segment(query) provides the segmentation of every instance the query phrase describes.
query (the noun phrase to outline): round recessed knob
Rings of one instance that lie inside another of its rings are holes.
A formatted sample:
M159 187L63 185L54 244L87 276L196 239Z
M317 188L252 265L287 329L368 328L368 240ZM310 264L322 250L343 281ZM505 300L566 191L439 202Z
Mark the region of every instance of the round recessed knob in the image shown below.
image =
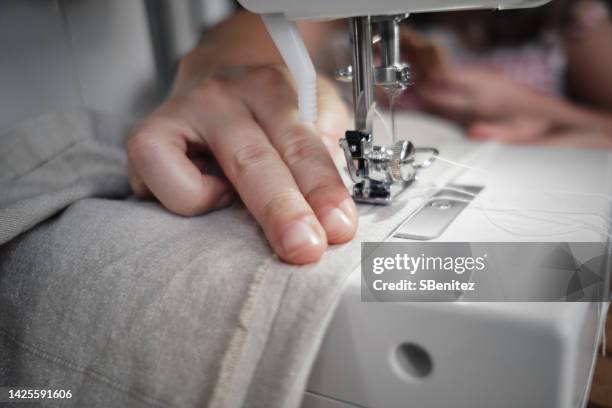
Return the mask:
M406 182L412 180L414 174L414 170L412 166L409 162L413 159L414 153L414 146L408 141L402 140L397 142L393 145L391 159L389 163L389 172L393 181L402 181Z

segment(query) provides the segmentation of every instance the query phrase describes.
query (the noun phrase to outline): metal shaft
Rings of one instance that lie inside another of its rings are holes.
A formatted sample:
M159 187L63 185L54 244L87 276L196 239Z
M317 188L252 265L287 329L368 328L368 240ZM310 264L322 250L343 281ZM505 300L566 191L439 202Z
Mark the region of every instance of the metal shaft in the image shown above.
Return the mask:
M371 16L351 18L349 22L353 49L353 73L353 94L355 121L356 130L371 133L371 125L368 121L368 114L375 101L374 78L373 69L372 33Z
M390 18L380 21L379 26L381 39L380 43L381 47L381 66L386 67L398 66L401 64L400 55L400 46L399 23L400 19L397 17L390 17Z

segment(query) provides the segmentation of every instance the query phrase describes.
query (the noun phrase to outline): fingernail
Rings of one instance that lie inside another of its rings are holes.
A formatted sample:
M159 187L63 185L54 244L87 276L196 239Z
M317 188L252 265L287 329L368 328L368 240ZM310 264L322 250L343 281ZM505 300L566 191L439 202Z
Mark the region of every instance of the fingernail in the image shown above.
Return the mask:
M352 213L352 201L348 199L341 203L338 207L328 209L323 215L322 219L322 223L329 237L332 238L343 236L350 232L353 228Z
M317 233L311 225L304 221L295 221L286 228L282 237L282 243L285 253L290 254L307 247L316 246L320 245L322 241L321 237Z

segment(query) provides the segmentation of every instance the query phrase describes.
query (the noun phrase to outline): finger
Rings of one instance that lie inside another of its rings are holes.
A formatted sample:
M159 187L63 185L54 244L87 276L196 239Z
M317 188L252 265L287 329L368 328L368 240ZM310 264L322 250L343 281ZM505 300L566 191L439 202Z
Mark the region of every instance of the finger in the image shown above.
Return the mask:
M469 127L467 131L468 136L475 139L488 140L496 140L507 143L522 143L532 141L544 137L548 131L549 126L545 121L527 118L515 118L511 119L495 121L480 121L476 122Z
M138 182L139 178L151 192L166 208L178 214L188 216L201 214L217 207L220 200L227 200L224 195L232 192L229 184L218 177L202 173L198 168L186 155L187 149L186 135L193 132L165 118L153 118L137 128L129 139L127 149L130 165L138 176L134 178L133 188L142 190Z
M289 170L260 127L253 119L246 107L242 104L242 113L234 106L231 116L223 117L222 113L216 113L217 120L207 122L202 132L219 163L249 210L262 227L267 238L275 252L284 260L291 263L302 264L314 262L320 258L327 246L326 234L295 182Z
M422 81L426 81L432 75L447 71L447 59L441 47L430 39L415 32L404 25L400 26L401 47L401 51L406 61L410 61L417 80Z
M596 129L568 129L566 130L562 130L552 133L541 139L536 141L537 144L553 147L601 149L608 149L612 148L612 137L606 132Z
M484 77L488 77L491 75L491 71L485 69L464 68L460 69L453 69L439 70L432 72L428 78L427 85L432 86L457 90L468 88L468 89L480 83Z
M344 158L338 143L340 139L344 137L344 133L348 127L349 117L348 111L346 105L339 95L335 86L328 80L324 78L319 78L318 85L318 113L316 127L320 133L323 142L333 158Z
M140 176L130 163L128 163L128 177L129 183L135 195L140 198L148 198L152 196L152 194Z
M426 110L446 118L462 123L466 123L470 118L472 110L473 102L469 95L462 91L431 86L425 86L415 89L415 94Z
M287 79L280 71L263 71L258 74L263 77L251 79L259 87L270 89L272 83L276 84L275 91L267 93L251 91L244 93L246 102L273 145L289 168L300 190L307 200L325 229L329 243L339 243L348 241L354 236L357 224L357 214L355 205L342 181L336 168L319 137L316 127L299 122L295 90L287 83ZM283 83L287 85L278 86Z
M190 157L190 159L193 163L200 171L201 173L221 178L223 180L227 181L228 185L232 185L227 180L215 159L204 157ZM219 209L227 207L237 199L237 194L231 187L230 190L222 195L214 206L214 209Z

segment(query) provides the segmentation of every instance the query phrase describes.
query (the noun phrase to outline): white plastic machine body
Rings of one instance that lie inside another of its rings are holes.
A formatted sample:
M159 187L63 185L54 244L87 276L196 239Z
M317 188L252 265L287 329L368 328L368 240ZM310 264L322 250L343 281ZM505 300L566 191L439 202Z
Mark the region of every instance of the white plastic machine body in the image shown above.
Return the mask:
M314 20L326 20L369 15L386 15L406 13L476 9L506 9L535 7L546 3L551 0L406 0L382 0L378 1L362 0L314 0L310 1L290 0L239 0L243 6L254 13L261 14L281 13L291 20L305 19Z
M349 278L324 339L310 376L302 408L517 408L585 408L608 304L596 302L468 302L429 303L425 302L362 302L361 273L358 267ZM612 207L608 197L612 196L612 154L606 151L573 150L472 143L465 140L458 129L412 113L398 117L398 130L415 135L415 142L427 142L438 148L444 157L477 169L488 169L484 172L437 161L418 181L422 184L437 183L484 187L475 200L460 213L434 241L455 242L511 242L515 241L606 242L605 235L612 233L609 221L591 215L598 214L609 219ZM410 242L402 233L414 233L409 224L424 203L414 203L418 194L407 191L390 207L379 207L367 212L371 217L384 218L380 211L402 211L402 220L385 241ZM527 291L556 284L553 277L541 275L536 264L519 275L503 276L499 286ZM573 222L594 222L600 232L569 226L559 227L569 219ZM530 208L521 216L494 211L498 208ZM558 194L546 192L568 190L579 194ZM562 214L573 210L583 215ZM523 231L525 235L513 234L512 230ZM483 211L483 205L494 210Z
M417 408L544 407L577 408L585 406L607 303L495 303L473 302L439 303L365 303L361 301L360 272L356 269L348 281L311 373L302 408ZM564 212L569 201L586 211L610 217L610 200L593 200L592 196L612 194L612 155L606 152L559 150L466 143L456 128L430 126L431 120L416 121L399 119L398 132L410 135L411 141L434 146L448 159L487 169L487 174L438 162L419 181L483 186L480 199L503 198L507 207L525 207ZM424 0L309 0L239 0L250 11L260 14L296 81L302 121L314 121L316 117L315 70L293 21L396 15L423 12L474 9L505 9L535 7L548 1ZM488 213L468 205L435 239L441 241L500 242L522 240L567 242L600 241L602 237L590 232L578 231L552 236L533 225L534 234L525 239L493 226ZM581 191L583 196L572 196L571 200L515 194L525 189L526 180L534 190L560 189ZM391 208L411 219L420 209L403 202ZM524 285L542 284L541 279L525 271ZM356 129L379 136L369 123L365 127L356 117ZM610 223L599 218L600 226L609 233ZM388 241L400 241L406 239L391 234ZM355 115L365 116L356 102Z

